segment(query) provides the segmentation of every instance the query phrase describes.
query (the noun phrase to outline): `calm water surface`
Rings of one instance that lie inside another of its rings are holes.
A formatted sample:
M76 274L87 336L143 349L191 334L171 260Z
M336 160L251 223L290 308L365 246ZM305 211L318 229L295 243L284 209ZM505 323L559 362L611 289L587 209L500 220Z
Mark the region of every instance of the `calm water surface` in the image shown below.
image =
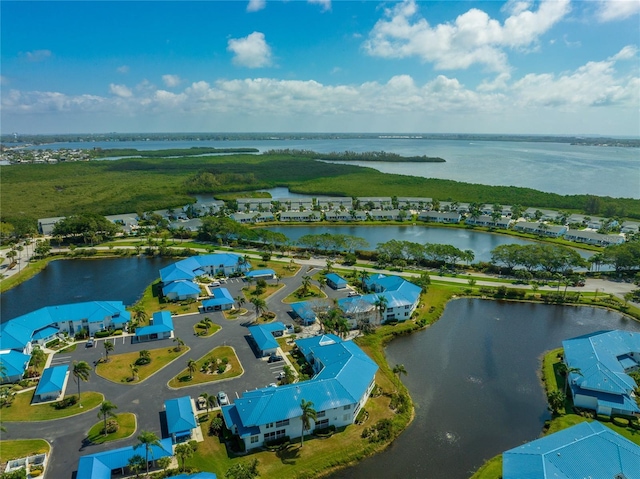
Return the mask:
M425 177L447 179L478 184L530 187L538 190L563 194L590 194L615 197L640 198L640 148L577 146L561 143L493 141L433 140L409 139L319 139L315 140L293 140L271 141L266 140L210 141L160 141L59 143L38 146L32 148L135 148L141 150L150 150L172 148L189 148L193 146L226 148L231 147L253 147L262 152L273 149L305 149L322 153L352 151L356 152L385 151L407 156L425 155L444 158L446 163L420 163L349 162L355 164L371 167L383 172Z
M544 393L538 376L541 356L547 350L559 347L564 339L604 329L620 329L640 331L640 324L614 313L599 309L463 299L449 302L441 319L428 329L414 335L395 339L385 351L390 365L403 364L409 374L402 378L416 404L416 419L388 450L332 477L366 479L380 476L380 471L385 471L385 477L401 478L450 479L468 478L487 459L539 436L545 420L549 418Z
M125 258L97 259L80 259L58 260L50 262L44 270L29 280L0 295L0 318L2 322L46 306L97 300L110 301L123 301L127 306L135 303L141 296L145 288L159 276L159 270L176 260L164 258L129 257Z

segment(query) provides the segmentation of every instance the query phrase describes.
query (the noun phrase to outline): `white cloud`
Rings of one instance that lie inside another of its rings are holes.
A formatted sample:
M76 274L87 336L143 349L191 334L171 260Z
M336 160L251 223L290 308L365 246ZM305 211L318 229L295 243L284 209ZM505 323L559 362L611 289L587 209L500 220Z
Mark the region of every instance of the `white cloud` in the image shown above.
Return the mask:
M638 51L638 47L634 45L627 45L621 49L618 53L611 57L610 56L610 60L614 61L623 60L628 60L633 58L637 55Z
M170 74L162 75L162 79L166 87L172 88L177 86L182 82L181 78L177 75Z
M40 62L44 61L52 56L52 52L49 50L36 50L32 51L29 51L22 54L25 59L30 62Z
M227 50L234 53L233 63L240 66L244 66L250 68L257 68L270 66L272 54L270 46L266 43L264 34L260 32L254 32L246 37L237 39L229 39Z
M600 21L605 22L617 20L622 20L640 12L640 1L636 0L600 0L598 3L598 7L597 16Z
M129 88L124 85L120 85L111 83L109 87L109 89L110 93L118 97L124 98L128 98L133 96L132 92Z
M266 0L250 0L247 6L246 12L255 12L264 9L266 6Z
M117 67L116 71L119 73L123 74L127 74L129 72L130 68L128 65L122 65L118 67Z
M308 0L308 3L313 4L318 4L321 6L323 11L327 11L331 10L331 0Z
M508 71L508 65L504 48L527 48L535 45L540 37L570 11L569 0L544 0L535 12L528 9L530 3L512 2L508 7L512 14L501 25L499 21L493 19L484 11L474 8L457 17L455 21L432 26L423 18L419 16L415 0L406 0L393 8L385 10L385 17L377 22L363 46L368 54L385 58L396 58L419 57L422 61L434 63L436 69L465 69L475 64L483 65L491 71Z

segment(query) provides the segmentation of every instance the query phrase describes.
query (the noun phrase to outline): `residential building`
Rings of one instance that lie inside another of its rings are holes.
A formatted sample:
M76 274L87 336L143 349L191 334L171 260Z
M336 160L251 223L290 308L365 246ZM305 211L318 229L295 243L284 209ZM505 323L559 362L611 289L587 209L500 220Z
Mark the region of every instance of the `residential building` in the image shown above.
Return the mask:
M316 202L317 206L322 210L351 210L353 206L353 201L351 197L317 197Z
M316 420L311 420L311 431L332 426L338 428L353 424L359 412L366 402L375 385L375 375L378 367L353 341L344 341L333 335L322 335L296 341L298 348L312 366L315 374L310 380L277 387L269 387L246 392L232 404L222 407L222 413L226 426L243 441L247 449L260 447L271 441L289 437L299 437L302 431L301 410L300 405L303 400L311 402L316 413Z
M134 342L142 342L158 340L169 339L173 337L174 326L171 314L169 311L154 312L148 326L138 327L135 331Z
M362 210L348 210L343 211L339 210L330 210L325 212L325 219L329 221L363 221L367 220L367 213Z
M513 229L517 231L534 234L542 236L555 237L562 237L568 230L566 226L554 225L538 222L533 222L519 221L514 224Z
M185 212L188 212L190 210L194 211L200 216L209 216L214 215L226 206L223 200L207 200L205 201L199 201L192 204L186 205L181 209Z
M358 197L357 199L360 205L360 208L367 210L371 210L392 209L392 201L391 197Z
M429 208L433 202L432 198L420 197L397 197L397 207L400 209L406 209L423 210Z
M606 246L624 243L625 239L623 235L608 235L586 230L576 230L570 229L564 234L564 238L570 241L602 246Z
M640 479L640 447L606 426L595 422L584 422L517 447L503 453L502 479L573 479L577 478Z
M323 215L318 211L293 211L281 212L280 215L280 221L316 222L321 220Z
M639 232L640 228L640 223L631 221L624 221L621 228L621 233L628 234L635 234Z
M336 290L341 289L345 289L348 285L347 280L335 273L329 273L326 275L327 285Z
M272 269L262 269L260 270L256 270L247 272L245 276L246 280L256 280L260 279L271 280L276 279L276 272Z
M230 215L233 220L242 224L258 223L275 221L275 218L273 214L269 212L257 212L252 213L234 213Z
M282 322L273 322L267 324L252 326L248 328L252 339L257 348L258 354L263 357L276 353L279 345L275 338L283 336L286 328Z
M272 202L271 198L237 198L238 210L240 212L266 212L271 210Z
M69 371L69 364L64 364L44 369L35 391L32 402L36 403L41 402L56 400L62 396L68 379Z
M400 211L396 209L391 210L373 210L369 212L369 216L370 216L372 220L378 220L376 221L385 220L397 220L401 217L399 216ZM403 212L404 215L407 212Z
M542 221L555 221L560 218L560 215L557 211L544 209L532 208L527 208L522 215L526 218L535 218Z
M482 226L495 227L499 228L508 229L513 221L510 217L502 217L495 219L490 215L483 214L476 218L468 217L464 220L466 224Z
M50 218L44 218L38 219L38 229L39 233L48 236L52 235L55 224L66 217L52 217Z
M432 222L443 223L459 223L461 219L461 214L457 212L449 211L451 212L423 211L419 213L418 218L419 220Z
M200 286L194 282L189 280L176 280L178 281L173 281L162 287L162 291L165 298L170 301L174 301L197 300L201 294Z
M234 299L231 295L227 288L216 287L210 290L213 296L210 298L202 301L202 312L222 311L232 309L235 303Z
M608 415L621 414L625 415L640 414L640 408L637 404L634 391L638 386L629 373L640 369L640 333L616 330L598 332L563 341L564 360L568 368L573 371L569 373L569 387L576 407L594 410L599 414Z
M286 198L274 198L272 202L278 202L286 207L288 211L295 212L295 211L300 212L300 211L309 210L313 209L313 200L310 198L304 198L288 197Z
M174 444L175 443L182 442L190 440L192 436L192 430L199 427L195 417L194 406L190 396L185 396L179 398L166 400L164 404L167 426L167 430Z

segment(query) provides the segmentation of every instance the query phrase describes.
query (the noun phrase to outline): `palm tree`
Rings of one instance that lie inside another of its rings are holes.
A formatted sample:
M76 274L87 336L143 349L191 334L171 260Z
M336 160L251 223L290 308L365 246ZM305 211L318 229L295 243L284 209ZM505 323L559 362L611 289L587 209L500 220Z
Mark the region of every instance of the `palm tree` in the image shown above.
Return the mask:
M256 317L258 317L265 311L266 307L266 302L262 299L258 297L254 297L251 301L251 302L254 306L255 307Z
M193 379L193 373L196 371L197 365L196 361L192 359L190 359L187 364L187 368L189 371L189 379Z
M366 280L369 279L370 275L366 270L362 270L359 274L361 281L361 286L363 291L366 291Z
M306 275L302 277L302 293L304 297L308 294L310 286L311 286L311 277L307 275Z
M556 390L547 394L548 404L549 402L549 408L554 415L559 415L560 411L564 406L566 398L565 394L558 390Z
M324 277L322 277L318 279L318 287L321 292L323 292L327 285L327 279Z
M404 374L404 376L408 374L406 369L403 364L396 364L392 370L393 374L396 375L398 384L399 387L400 380L400 376Z
M311 426L310 421L312 420L316 421L317 417L317 413L315 409L313 409L313 402L302 399L300 406L302 412L300 417L301 417L302 426L301 443L301 447L303 447L303 443L304 435L305 431L310 429Z
M42 349L40 348L34 348L32 352L31 361L32 365L37 369L38 368L46 361L46 355Z
M136 305L132 310L134 313L134 318L137 323L141 323L146 321L148 317L147 313L141 305Z
M194 452L193 448L187 443L182 443L175 446L175 454L181 462L180 471L184 471L186 459L192 457Z
M105 351L105 362L109 362L109 353L113 351L114 350L114 346L113 342L107 340L103 342L103 343Z
M177 343L177 345L175 349L178 351L181 351L183 346L185 345L184 341L180 339L182 338L177 337L172 340Z
M103 435L107 437L107 417L115 417L113 410L117 409L117 406L107 400L106 400L101 403L98 414L98 418L103 418L104 426L103 431Z
M86 361L73 361L72 373L78 385L78 397L79 407L82 408L82 406L80 403L80 382L86 382L89 380L91 371L92 369Z
M563 376L565 380L564 381L564 385L563 392L566 397L569 381L569 375L572 373L582 376L581 369L576 367L569 367L565 362L560 362L557 369L559 374Z
M139 353L139 358L143 360L144 364L149 364L147 363L151 362L151 354L149 350L141 350Z
M148 457L150 452L152 452L152 446L160 446L160 441L157 435L150 431L141 431L140 435L137 438L140 443L133 448L136 449L140 447L145 447L145 453L146 473L148 477L149 471L149 461Z
M242 295L240 295L236 297L235 300L241 308L243 305L246 301L245 297Z
M139 472L145 467L144 462L145 458L140 455L136 454L129 458L128 463L128 469L135 474L135 478L139 476Z
M132 373L132 379L130 380L134 381L138 378L138 374L139 370L138 366L134 363L133 363L129 365L129 367Z
M205 317L202 321L202 323L205 327L205 334L208 334L210 328L213 324L212 320L208 317Z
M379 294L374 302L374 305L377 309L380 322L382 322L382 315L386 310L387 309L388 299L384 296L380 295Z

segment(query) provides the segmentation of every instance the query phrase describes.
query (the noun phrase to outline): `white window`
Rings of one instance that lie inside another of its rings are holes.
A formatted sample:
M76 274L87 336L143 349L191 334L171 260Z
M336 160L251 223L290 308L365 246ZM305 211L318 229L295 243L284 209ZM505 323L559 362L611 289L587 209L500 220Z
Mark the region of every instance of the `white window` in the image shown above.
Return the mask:
M329 423L329 419L322 419L324 420L317 421L315 424L316 428L321 429L327 427Z
M285 419L287 420L277 421L276 423L276 427L288 426L289 424L289 419Z
M259 440L259 436L257 435L253 436L251 436L251 441L252 445L253 443L257 443Z
M347 406L346 404L343 408L344 411L349 410L351 409L351 405L349 403Z
M326 413L326 411L320 411L316 413L316 417L319 418L325 417Z
M350 416L349 414L345 414L343 417L343 421L345 422L350 420Z

